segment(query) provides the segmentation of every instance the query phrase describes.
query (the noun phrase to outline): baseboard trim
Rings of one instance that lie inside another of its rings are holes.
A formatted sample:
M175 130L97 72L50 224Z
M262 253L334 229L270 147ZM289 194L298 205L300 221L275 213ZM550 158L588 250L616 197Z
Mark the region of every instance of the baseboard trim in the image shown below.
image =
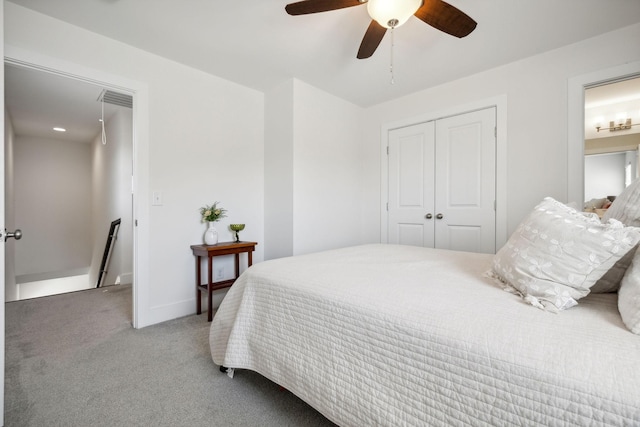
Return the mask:
M123 284L132 284L133 282L133 273L122 273L116 277L115 283L116 285Z
M196 310L196 304L195 297L191 299L185 300L166 305L152 307L147 311L146 315L140 316L138 328L142 328L170 320L195 314ZM229 289L223 289L214 292L212 296L214 310L218 307ZM206 318L207 314L206 295L201 295L202 301L202 316Z
M89 271L89 267L83 267L79 268L67 270L39 273L34 273L21 275L17 275L15 278L16 284L22 284L53 279L57 279L67 277L78 276L87 274Z

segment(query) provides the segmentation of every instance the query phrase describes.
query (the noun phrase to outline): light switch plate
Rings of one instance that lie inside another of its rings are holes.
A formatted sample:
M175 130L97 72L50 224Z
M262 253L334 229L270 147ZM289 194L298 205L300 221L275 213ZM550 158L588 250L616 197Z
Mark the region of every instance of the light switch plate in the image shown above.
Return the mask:
M152 194L152 206L162 206L163 203L162 198L162 192L158 191L154 191Z

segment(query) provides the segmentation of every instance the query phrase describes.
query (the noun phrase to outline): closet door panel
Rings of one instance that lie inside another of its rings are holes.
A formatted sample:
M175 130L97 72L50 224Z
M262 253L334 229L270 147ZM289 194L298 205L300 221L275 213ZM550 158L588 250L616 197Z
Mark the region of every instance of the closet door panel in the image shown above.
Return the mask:
M441 119L436 122L435 169L436 184L435 201L436 218L435 225L435 247L447 249L477 252L495 253L495 108L482 110Z
M389 178L388 213L388 243L432 247L434 243L433 216L434 198L434 125L432 121L403 128L391 130L389 134L388 156ZM431 213L431 219L426 217Z

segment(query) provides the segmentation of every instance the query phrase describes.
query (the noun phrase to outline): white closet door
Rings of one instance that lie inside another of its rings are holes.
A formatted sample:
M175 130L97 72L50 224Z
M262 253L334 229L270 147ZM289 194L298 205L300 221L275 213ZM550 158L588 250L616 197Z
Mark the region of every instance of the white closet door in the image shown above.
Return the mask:
M495 242L496 146L495 132L496 122L495 108L491 108L441 119L436 122L436 152L435 247L439 248L474 252L495 253Z
M389 140L388 144L389 191L388 206L388 242L398 244L429 247L434 247L433 213L434 209L434 122L428 122L393 130L388 133ZM427 214L431 214L431 219L426 218Z

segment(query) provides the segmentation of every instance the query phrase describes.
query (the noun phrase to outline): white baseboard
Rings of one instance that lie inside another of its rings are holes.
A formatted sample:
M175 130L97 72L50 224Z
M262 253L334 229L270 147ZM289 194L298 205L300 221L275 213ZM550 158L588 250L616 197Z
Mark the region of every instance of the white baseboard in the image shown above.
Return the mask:
M89 276L87 274L76 276L45 280L36 281L25 283L16 284L17 292L17 299L19 300L35 298L63 293L72 292L95 288L89 282Z
M141 328L174 319L187 316L192 315L196 312L196 302L194 298L185 300L166 305L153 307L139 317L139 323L138 328ZM218 307L229 289L223 289L214 292L212 296L214 310ZM201 292L201 305L202 311L201 316L207 317L207 308L206 295Z
M123 284L132 284L133 282L133 274L131 273L122 273L116 277L115 283L116 285Z

